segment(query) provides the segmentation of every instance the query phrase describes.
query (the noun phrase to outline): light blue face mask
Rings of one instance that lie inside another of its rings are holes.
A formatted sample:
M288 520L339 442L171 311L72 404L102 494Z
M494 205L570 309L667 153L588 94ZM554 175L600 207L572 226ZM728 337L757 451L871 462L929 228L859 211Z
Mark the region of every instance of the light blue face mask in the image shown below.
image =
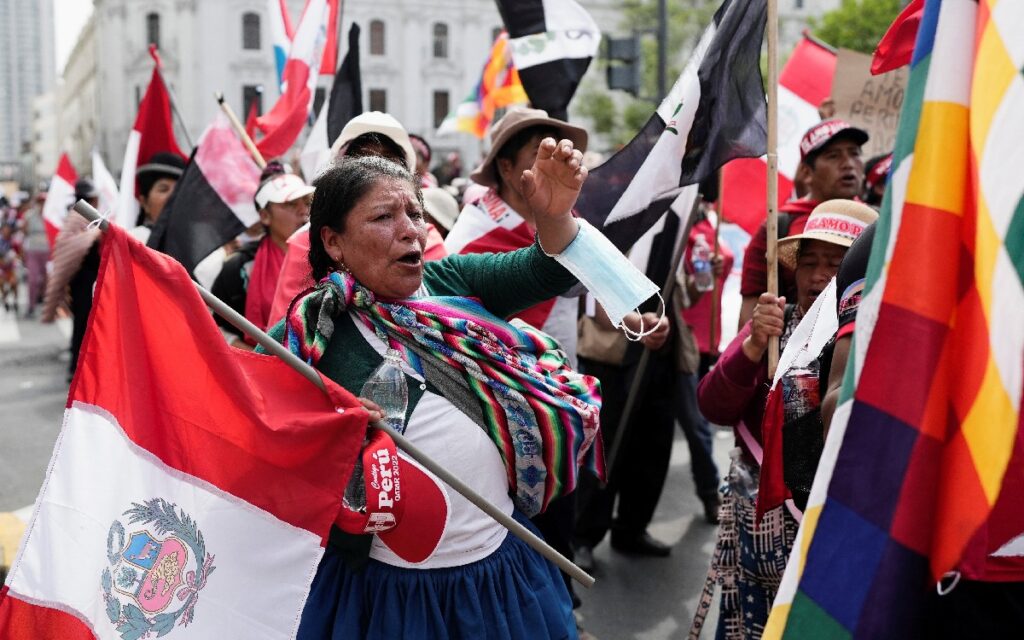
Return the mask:
M579 231L575 239L558 255L547 254L572 273L601 304L615 327L623 329L628 339L637 340L653 332L658 323L648 328L642 325L639 333L633 332L622 324L623 317L637 310L641 304L656 294L661 298L659 287L652 282L599 231L583 219L578 219ZM664 304L662 300L661 315L665 313Z

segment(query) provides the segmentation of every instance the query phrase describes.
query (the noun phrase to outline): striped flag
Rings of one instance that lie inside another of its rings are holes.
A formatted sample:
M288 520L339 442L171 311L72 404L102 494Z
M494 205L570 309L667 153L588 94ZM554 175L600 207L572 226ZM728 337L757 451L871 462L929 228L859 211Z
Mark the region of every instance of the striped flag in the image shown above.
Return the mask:
M69 207L74 203L74 186L78 177L67 153L62 153L55 173L51 180L47 193L47 198L43 207L43 217L47 235L52 250L56 238L66 219Z
M758 157L766 152L766 106L759 65L760 48L766 21L766 0L724 0L696 47L686 67L656 111L634 139L604 163L592 171L581 192L577 205L579 213L597 227L621 250L625 251L661 218L686 185L697 184L714 173L721 165L735 158Z
M328 0L308 0L301 19L290 46L282 77L282 94L269 112L256 119L257 129L264 133L264 137L256 142L259 152L268 159L284 155L296 140L305 126L313 104L314 93L321 61L324 29L330 13Z
M138 112L127 142L120 177L119 201L115 221L124 228L135 227L139 212L139 205L136 199L136 170L139 165L148 161L157 152L169 152L185 158L176 142L173 127L170 96L160 71L161 61L155 45L150 44L149 52L154 61L154 66L146 92L138 106Z
M844 385L799 534L764 638L921 638L922 603L946 570L970 571L966 564L990 565L1016 559L1019 577L1024 529L1024 496L1019 488L1024 464L1021 424L1021 398L1024 381L1024 176L1019 169L1024 161L1024 46L1019 36L1024 29L1024 7L1021 3L965 0L928 0L919 30L894 154L892 176L876 231ZM966 577L987 578L983 569ZM970 552L981 545L980 561Z
M96 188L99 193L98 204L98 209L105 214L115 210L117 206L119 194L117 184L107 168L98 150L94 148L91 153L92 165L92 178Z
M479 81L474 89L439 126L436 134L441 136L457 132L469 133L480 139L484 138L497 112L515 105L526 105L529 101L511 57L508 33L502 32L495 41Z
M497 5L510 39L512 57L532 106L546 111L554 118L567 120L567 109L579 83L599 49L601 34L597 24L586 10L574 0L497 0Z
M269 21L270 37L274 56L279 89L283 83L283 74L294 31L287 5L287 0L267 0L267 10Z
M202 135L190 161L157 222L148 241L148 246L174 257L191 273L202 259L259 221L253 198L258 186L260 171L236 134L224 114L218 114L214 122Z
M277 358L236 351L225 343L185 271L174 261L146 248L115 226L104 235L101 267L90 322L57 443L18 556L0 593L0 640L59 639L219 638L294 639L311 585L366 430L367 416L353 396L326 378L327 394Z
M804 38L798 43L780 73L778 91L778 196L780 205L790 198L793 190L793 179L800 161L799 142L806 131L820 121L818 105L830 94L837 56L834 51L805 34ZM723 217L741 226L749 233L754 234L767 216L767 168L766 155L760 158L745 158L732 161L723 167L721 202Z

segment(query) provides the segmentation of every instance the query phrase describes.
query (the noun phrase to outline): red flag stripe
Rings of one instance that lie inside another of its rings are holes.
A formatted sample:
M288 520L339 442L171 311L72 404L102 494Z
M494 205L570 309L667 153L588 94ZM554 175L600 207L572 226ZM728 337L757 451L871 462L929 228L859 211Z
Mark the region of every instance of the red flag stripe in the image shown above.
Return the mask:
M9 591L6 585L0 588L0 640L40 640L39 631L45 629L49 637L64 640L93 640L95 636L89 626L77 616L59 609L24 601Z
M103 263L79 368L67 402L82 401L108 410L131 439L171 467L205 481L268 512L282 520L325 537L340 506L343 483L326 482L324 478L348 478L365 432L367 414L347 391L327 380L329 397L312 391L308 381L277 358L235 350L227 346L184 270L172 259L147 249L117 228L104 236ZM271 402L260 389L275 389ZM323 464L304 465L311 458L321 459Z

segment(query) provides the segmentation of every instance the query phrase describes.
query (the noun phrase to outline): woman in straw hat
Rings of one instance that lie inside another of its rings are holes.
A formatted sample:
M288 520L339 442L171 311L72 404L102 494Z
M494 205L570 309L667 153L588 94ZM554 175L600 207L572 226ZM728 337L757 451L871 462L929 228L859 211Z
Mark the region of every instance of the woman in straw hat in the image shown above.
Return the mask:
M702 379L697 390L701 412L714 423L734 426L741 455L735 456L724 501L720 546L734 551L721 556L734 562L720 564L720 573L735 575L723 592L719 627L743 631L742 638L759 636L770 610L796 533L797 522L784 505L766 510L758 524L754 521L763 443L762 432L770 382L767 363L768 339L779 337L782 349L812 304L833 279L848 248L867 226L877 219L877 213L866 205L850 200L829 200L818 205L811 213L802 232L779 240L778 253L780 264L794 271L798 298L792 302L767 292L760 295L751 318L725 350L716 367ZM782 378L783 391L782 429L796 425L821 434L817 360L813 360L805 367L788 371ZM810 486L791 488L795 498Z

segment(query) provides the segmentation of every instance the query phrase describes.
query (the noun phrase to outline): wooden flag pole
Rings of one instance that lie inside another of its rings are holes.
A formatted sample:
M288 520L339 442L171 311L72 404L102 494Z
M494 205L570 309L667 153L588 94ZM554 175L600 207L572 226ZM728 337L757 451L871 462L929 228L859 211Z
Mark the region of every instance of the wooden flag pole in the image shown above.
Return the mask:
M223 93L217 92L214 96L223 112L224 112L240 137L243 143L252 156L254 160L261 170L265 168L267 163L251 138L246 131L243 125L224 98Z
M779 296L779 289L777 259L778 235L778 90L778 11L777 0L767 0L767 55L768 59L767 104L767 218L766 226L767 238L766 258L767 262L767 288L769 293ZM773 380L780 355L780 345L779 338L774 336L769 339L768 358L768 377Z
M529 530L460 480L414 445L404 436L382 421L374 421L369 426L386 432L403 452L439 478L539 553L554 563L560 569L585 587L590 588L596 580ZM231 324L252 338L271 354L277 356L325 393L327 388L317 371L198 283L193 282L200 296L207 305ZM108 229L111 223L102 218L99 212L82 199L72 207L90 222L100 220L99 225L102 230Z
M181 130L191 151L195 146L184 120L178 108L177 103L176 95L173 89L164 76L161 65L157 64L157 70L164 85L167 91L172 112L177 120Z
M719 278L714 275L712 288L710 292L711 296L711 310L709 340L709 353L716 356L719 352L720 301L719 290ZM714 245L713 260L720 258L720 228L723 221L723 214L721 204L719 204L714 227ZM721 183L718 190L721 195ZM723 202L720 196L719 203Z

